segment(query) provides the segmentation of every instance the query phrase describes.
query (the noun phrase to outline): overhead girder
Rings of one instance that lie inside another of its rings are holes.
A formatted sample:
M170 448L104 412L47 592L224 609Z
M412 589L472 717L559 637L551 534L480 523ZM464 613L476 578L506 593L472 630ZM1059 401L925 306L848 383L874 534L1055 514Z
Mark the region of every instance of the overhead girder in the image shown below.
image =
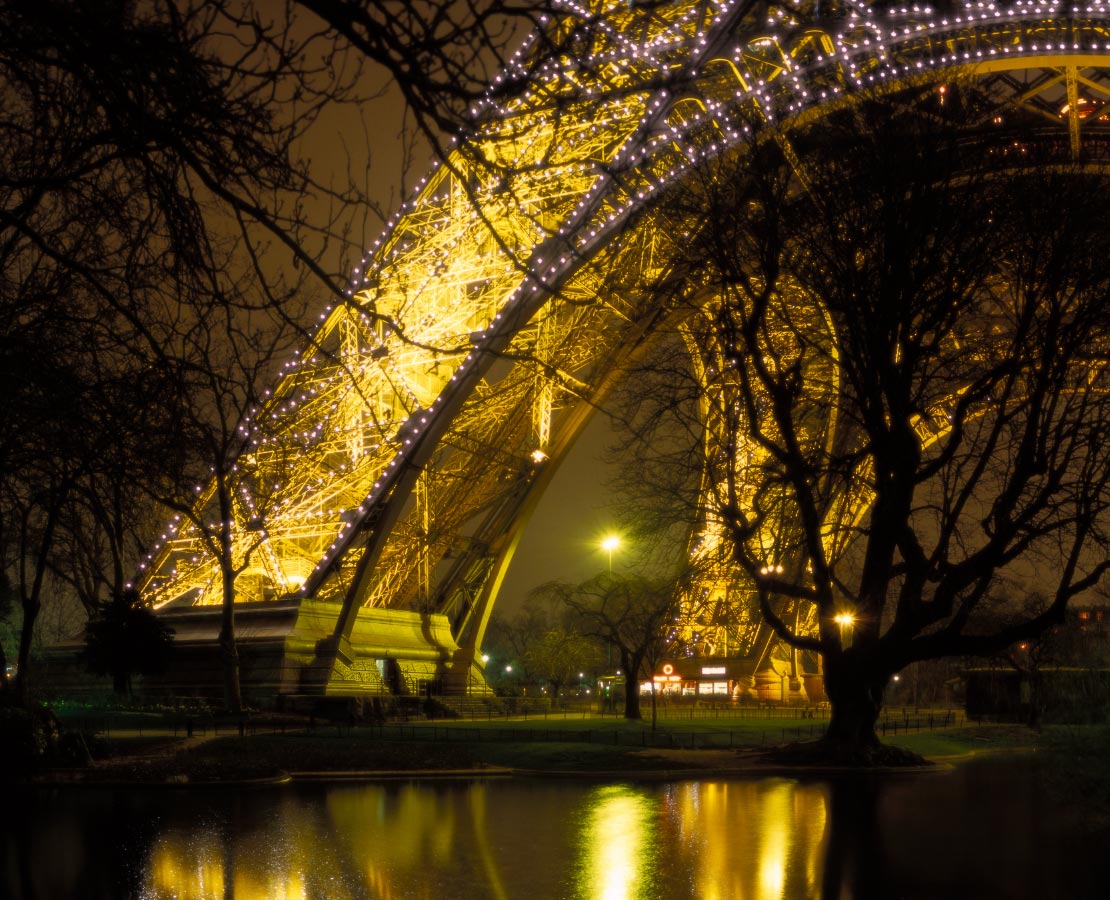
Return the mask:
M547 480L537 450L564 453L589 404L654 313L642 285L662 277L683 236L652 233L651 205L678 186L694 163L774 140L805 182L804 164L790 141L862 99L915 89L929 96L955 81L973 79L986 99L983 127L1009 125L1008 118L1033 116L1062 130L1073 158L1088 152L1083 138L1105 120L1102 104L1110 94L1110 4L1094 3L1080 16L1057 4L969 4L945 14L847 4L808 19L802 8L733 2L614 3L567 4L558 28L581 28L589 53L549 61L533 70L534 85L503 106L492 96L474 109L480 125L421 185L356 272L346 301L325 310L311 345L286 366L270 400L242 424L253 456L251 475L236 486L242 508L235 535L248 568L276 591L340 603L335 641L347 638L362 606L415 607L451 613L461 631L469 621L477 644L532 499ZM157 606L172 602L220 603L219 580L195 530L176 521L147 561L143 591ZM258 477L281 484L264 511L253 505ZM753 624L747 647L767 646L769 631ZM704 522L692 548L713 529Z

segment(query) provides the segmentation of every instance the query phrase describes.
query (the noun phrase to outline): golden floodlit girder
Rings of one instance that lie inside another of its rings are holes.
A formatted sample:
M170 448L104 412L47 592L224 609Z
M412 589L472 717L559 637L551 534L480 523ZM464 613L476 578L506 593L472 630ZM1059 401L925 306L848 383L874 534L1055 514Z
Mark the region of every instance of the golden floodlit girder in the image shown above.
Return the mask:
M337 641L348 639L362 607L416 610L450 616L460 645L475 651L517 539L556 452L564 453L585 422L582 404L598 401L630 349L652 326L652 295L642 285L663 280L684 236L652 229L651 205L681 186L694 164L774 140L806 179L791 142L804 129L876 92L937 92L956 79L974 79L990 102L981 127L1037 121L1060 129L1074 158L1087 152L1083 136L1102 122L1110 88L1110 3L960 2L926 4L690 2L636 4L625 0L565 1L543 25L551 39L524 46L473 112L475 127L419 186L354 273L345 300L321 311L314 338L284 369L266 403L241 424L250 446L236 490L235 541L244 572L237 584L237 602L301 597L335 604ZM767 653L770 643L745 587L708 565L703 581L692 589L674 636L709 653ZM221 604L219 571L199 534L179 518L144 562L140 587L153 606ZM691 555L708 560L722 551L721 525L711 520L692 524ZM723 370L726 348L703 347L695 360L707 385ZM497 86L528 76L527 88L503 102ZM562 41L573 51L539 62L537 53ZM714 447L714 411L706 409L707 448ZM199 509L214 502L210 487L197 490Z

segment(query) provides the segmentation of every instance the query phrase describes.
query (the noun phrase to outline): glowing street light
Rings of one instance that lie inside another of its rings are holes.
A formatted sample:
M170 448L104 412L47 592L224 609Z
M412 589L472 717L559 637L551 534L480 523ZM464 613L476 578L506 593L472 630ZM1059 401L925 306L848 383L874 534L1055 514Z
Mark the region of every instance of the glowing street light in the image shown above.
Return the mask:
M836 614L832 620L840 627L840 637L842 646L845 650L851 646L852 640L854 620L854 616L849 613L845 612Z
M606 551L608 555L609 573L612 574L612 561L613 551L621 545L620 537L614 534L608 534L603 540L601 544L601 548Z

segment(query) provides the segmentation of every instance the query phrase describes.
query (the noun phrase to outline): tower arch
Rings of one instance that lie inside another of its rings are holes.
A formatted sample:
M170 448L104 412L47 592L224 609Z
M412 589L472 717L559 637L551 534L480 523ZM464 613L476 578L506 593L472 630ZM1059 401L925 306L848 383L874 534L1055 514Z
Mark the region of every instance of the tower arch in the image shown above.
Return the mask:
M1110 4L1094 3L1080 10L1057 3L956 3L941 10L847 2L827 6L698 0L644 5L602 1L559 4L548 29L574 37L581 56L559 56L526 67L527 50L506 74L531 73L527 88L507 102L493 94L474 110L477 126L420 185L354 274L345 300L324 310L312 341L283 371L268 402L243 423L256 476L281 484L265 509L258 508L245 479L236 510L236 541L261 604L280 597L290 610L285 650L298 661L281 689L323 694L375 690L385 684L380 659L420 659L427 680L445 675L459 689L479 682L476 654L502 579L535 501L637 342L649 339L663 311L645 285L664 283L685 235L653 228L652 210L681 187L699 161L728 154L749 158L767 141L778 147L805 184L805 164L792 143L828 116L879 94L934 97L956 79L969 80L1017 130L1041 123L1065 137L1071 158L1101 152L1102 107L1110 93ZM160 610L202 609L222 602L213 563L188 525L176 522L145 564L141 592ZM745 653L770 646L766 627L755 623Z

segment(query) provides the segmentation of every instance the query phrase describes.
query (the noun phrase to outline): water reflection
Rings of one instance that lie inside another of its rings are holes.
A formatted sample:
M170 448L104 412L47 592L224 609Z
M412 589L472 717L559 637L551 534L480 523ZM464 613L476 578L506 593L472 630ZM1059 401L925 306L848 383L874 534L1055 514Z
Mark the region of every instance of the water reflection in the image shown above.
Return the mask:
M658 862L658 823L653 815L655 806L643 791L626 785L599 787L586 800L584 822L579 839L580 862L577 868L577 882L578 896L604 900L637 900L643 896L642 883Z
M831 900L871 900L885 895L874 893L878 887L883 886L885 866L882 833L877 820L880 782L863 776L841 778L831 783L828 796L829 821L830 826L826 835L821 897ZM926 782L931 776L923 775Z
M609 785L595 787L477 783L465 787L423 784L334 787L313 797L293 790L277 796L263 822L243 810L250 795L239 795L222 821L187 820L165 825L151 847L144 870L142 896L148 900L230 898L239 900L371 897L381 900L428 898L580 898L584 900L636 900L696 896L705 900L807 898L820 896L828 798L826 786L779 779L757 781L693 782L659 786Z
M971 766L951 775L805 782L778 778L648 785L533 781L310 786L258 791L64 791L36 794L0 824L0 898L50 900L61 897L215 900L602 900L869 900L873 898L1100 898L1109 863L1098 849L1107 835L1068 824L1052 811L1035 781L1000 777L997 764L980 775Z
M589 900L637 900L690 895L690 884L697 885L696 896L710 900L744 897L756 900L819 896L826 813L826 787L778 779L753 782L713 782L652 786L612 785L573 790L581 800L567 811L565 791L530 784L523 817L516 801L506 803L505 786L477 783L465 789L413 785L333 788L315 803L291 793L273 808L266 828L245 821L239 802L223 824L185 822L165 828L149 853L145 896L151 900L225 898L306 898L310 896L397 898L486 896L502 900L523 896L527 877L544 875L531 883L564 884L564 896ZM524 837L531 846L525 857L507 852Z
M804 784L785 779L773 778L755 781L705 782L679 785L666 812L669 840L690 870L698 886L698 895L709 900L728 900L741 897L756 900L778 900L783 897L800 898L817 897L823 853L823 838L826 825L826 787L818 784Z

